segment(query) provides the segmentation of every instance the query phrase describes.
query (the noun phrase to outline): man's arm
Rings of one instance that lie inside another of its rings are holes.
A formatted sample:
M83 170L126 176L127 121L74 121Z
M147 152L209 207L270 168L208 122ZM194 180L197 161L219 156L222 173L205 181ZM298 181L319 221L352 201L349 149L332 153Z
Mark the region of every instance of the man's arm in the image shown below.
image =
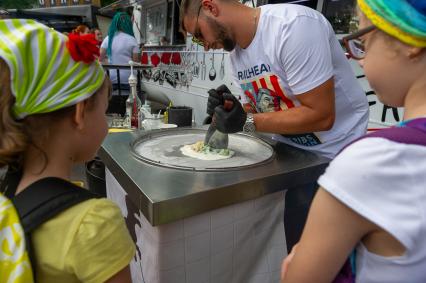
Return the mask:
M263 132L283 134L299 134L313 132L330 130L334 124L335 116L335 102L334 79L333 77L317 87L307 92L298 95L297 97L301 104L300 106L293 108L284 111L254 114L254 120L257 131Z

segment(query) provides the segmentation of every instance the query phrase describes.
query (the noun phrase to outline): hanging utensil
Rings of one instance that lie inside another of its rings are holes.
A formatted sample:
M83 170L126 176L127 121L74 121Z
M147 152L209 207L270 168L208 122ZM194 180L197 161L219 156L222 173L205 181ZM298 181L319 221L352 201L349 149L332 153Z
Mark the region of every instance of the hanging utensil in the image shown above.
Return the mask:
M204 80L206 79L206 70L205 57L206 53L204 51L203 53L203 60L201 66L201 79Z
M216 71L214 67L215 63L214 65L214 53L212 53L212 63L209 73L209 79L212 81L214 81L216 77Z
M199 53L198 49L198 45L197 44L196 51L196 61L194 77L199 77L200 69L200 63L198 59L198 53Z
M219 75L221 80L223 80L225 76L224 60L224 54L225 56L224 52L222 55L222 59L220 69Z

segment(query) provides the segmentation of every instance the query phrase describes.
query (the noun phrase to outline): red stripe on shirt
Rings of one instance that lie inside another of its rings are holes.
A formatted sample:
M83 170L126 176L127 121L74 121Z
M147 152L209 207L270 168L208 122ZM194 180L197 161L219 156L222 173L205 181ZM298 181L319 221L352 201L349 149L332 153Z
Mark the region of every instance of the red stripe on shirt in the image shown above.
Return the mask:
M281 88L278 82L278 79L276 75L272 75L271 77L270 75L270 79L275 91L280 97L287 106L288 108L292 108L295 107L294 103L289 98L285 96L285 94Z

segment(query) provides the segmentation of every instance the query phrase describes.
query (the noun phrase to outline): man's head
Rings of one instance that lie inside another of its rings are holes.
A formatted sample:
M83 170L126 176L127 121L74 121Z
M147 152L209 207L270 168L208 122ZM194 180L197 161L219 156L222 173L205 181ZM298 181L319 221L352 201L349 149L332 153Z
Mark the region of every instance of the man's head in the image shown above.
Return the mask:
M222 48L228 51L232 51L235 47L236 44L235 37L230 28L224 24L224 15L225 7L233 4L234 1L230 0L183 0L181 5L180 14L180 26L181 30L184 34L188 33L192 34L194 41L205 47L205 50Z

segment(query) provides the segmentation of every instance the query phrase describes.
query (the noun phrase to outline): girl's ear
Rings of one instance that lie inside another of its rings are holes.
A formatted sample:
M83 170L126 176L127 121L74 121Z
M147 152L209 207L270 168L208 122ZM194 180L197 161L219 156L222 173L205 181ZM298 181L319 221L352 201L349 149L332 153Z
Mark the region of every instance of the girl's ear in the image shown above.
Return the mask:
M420 55L424 52L425 52L426 48L416 47L409 47L408 50L407 54L410 59L414 59L419 58Z
M78 102L75 107L75 113L73 118L73 122L74 122L78 130L80 130L84 129L85 125L85 115L86 110L87 110L85 101L80 101L82 102Z

